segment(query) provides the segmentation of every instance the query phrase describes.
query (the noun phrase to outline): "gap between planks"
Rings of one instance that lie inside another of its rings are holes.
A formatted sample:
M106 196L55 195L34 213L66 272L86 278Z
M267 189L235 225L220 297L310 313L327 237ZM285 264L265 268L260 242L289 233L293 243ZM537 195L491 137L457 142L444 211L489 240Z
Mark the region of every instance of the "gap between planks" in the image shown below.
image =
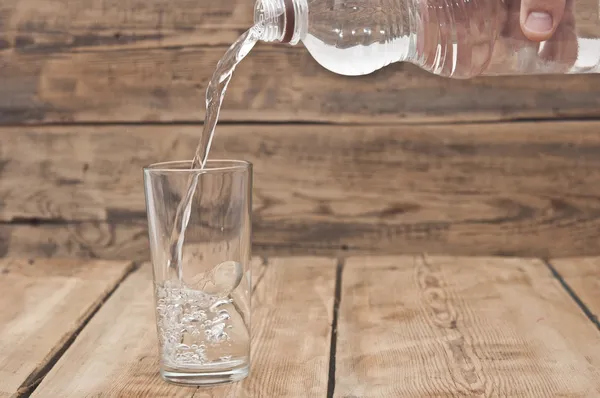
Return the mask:
M334 300L332 315L332 323L330 347L328 379L327 392L327 398L333 398L335 390L336 364L337 342L337 328L339 316L339 310L341 302L343 270L345 262L345 258L338 258L336 269Z
M334 298L336 265L335 260L315 257L266 259L254 257L253 266L253 278L256 289L252 298L253 360L251 376L241 382L209 389L184 388L165 383L158 376L155 321L152 302L151 266L147 264L128 278L100 310L49 374L35 392L34 397L77 397L104 394L113 394L131 397L154 396L197 398L210 397L235 397L274 396L288 397L325 396L327 388L328 351L331 329L331 318ZM299 337L305 344L298 344Z
M331 316L330 344L329 361L327 383L327 397L340 396L335 394L337 347L339 312L343 297L344 284L343 277L345 265L345 259L338 259L335 269L335 276ZM588 319L594 321L594 316L590 310L579 297L550 262L545 262L546 266L551 270L552 276L560 282L561 287L565 289L569 295L577 304L581 308ZM259 259L261 263L257 270L255 280L253 284L253 294L262 282L266 274L267 270L271 265L268 258L263 257ZM65 352L73 342L79 333L90 321L94 314L98 313L102 306L107 300L116 291L117 287L115 286L107 297L100 304L71 338L66 346L61 350L61 354ZM221 396L210 393L206 394L206 390L197 388L194 394L194 398L209 396ZM229 397L235 391L241 392L241 390L230 387L224 387ZM119 283L120 286L126 278L134 271L130 270ZM508 262L516 260L508 258ZM247 394L247 389L242 392Z
M575 289L572 288L572 287L558 269L554 266L552 261L548 260L543 260L546 265L549 269L553 276L557 279L561 286L565 289L567 293L571 298L578 306L585 315L596 327L600 332L600 322L597 314L593 312L589 305L584 302ZM595 275L597 279L600 276L600 271ZM569 261L568 259L563 261ZM597 268L600 270L600 266ZM591 306L594 303L590 303ZM593 274L591 277L594 278Z
M416 396L495 395L539 397L558 396L580 397L600 395L600 337L541 261L537 259L466 257L373 256L349 258L345 265L338 329L336 386L335 397L377 397L382 396L411 397ZM590 275L599 275L600 267L598 262ZM577 270L570 270L576 276L580 276Z
M69 346L88 321L119 284L131 272L134 265L131 261L112 261L77 259L13 258L0 259L0 284L3 290L5 301L0 312L0 396L20 397L28 396Z
M132 262L132 266L128 269L120 279L97 304L84 319L82 323L57 351L43 368L38 372L40 372L34 380L30 380L33 374L29 376L23 384L19 388L17 392L17 397L22 398L28 398L35 390L54 366L71 346L77 337L90 321L110 298L113 294L129 276L139 268L140 264Z
M243 127L248 126L308 126L367 127L374 126L378 127L427 126L466 126L471 125L520 124L547 122L591 122L600 121L600 116L567 116L541 117L515 117L504 119L481 120L477 119L467 120L434 120L428 121L424 120L386 121L379 121L375 119L367 121L350 123L343 121L289 119L285 121L273 120L263 120L239 119L218 121L219 126ZM31 128L61 128L114 127L177 127L181 126L200 127L204 124L202 120L146 121L132 121L124 120L106 122L98 121L50 122L22 123L10 123L0 124L0 129Z

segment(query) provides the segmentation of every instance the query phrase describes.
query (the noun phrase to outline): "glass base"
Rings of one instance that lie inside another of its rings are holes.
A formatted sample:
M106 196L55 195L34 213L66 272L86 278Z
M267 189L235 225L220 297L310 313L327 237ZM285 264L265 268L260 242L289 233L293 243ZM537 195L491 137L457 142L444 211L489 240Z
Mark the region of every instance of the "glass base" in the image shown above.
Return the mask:
M161 369L160 373L162 378L168 382L180 385L189 386L206 386L241 381L249 375L249 365L238 367L226 370L203 370L205 371L188 369Z

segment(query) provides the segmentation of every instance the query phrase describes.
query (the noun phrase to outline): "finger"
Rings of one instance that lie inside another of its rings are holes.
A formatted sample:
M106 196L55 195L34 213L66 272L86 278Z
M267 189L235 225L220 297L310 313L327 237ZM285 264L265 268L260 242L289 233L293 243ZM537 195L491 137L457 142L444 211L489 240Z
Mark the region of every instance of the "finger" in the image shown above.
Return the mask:
M459 78L470 78L472 75L472 64L473 60L472 55L472 48L471 35L469 35L470 25L468 24L456 24L455 28L456 40L456 45L455 43L456 50L454 55L453 64L452 77Z
M578 49L577 36L575 26L575 19L573 11L573 4L572 0L568 0L565 10L565 13L560 23L552 37L545 43L543 48L540 52L540 56L551 68L554 73L566 73L571 69L577 60L578 54Z
M508 13L505 2L491 1L479 2L478 8L476 12L478 16L471 25L471 34L472 38L471 53L471 75L477 75L488 69L493 61L496 46L502 47L498 44L503 27L506 26ZM496 23L489 21L489 16L493 16L496 20ZM469 2L473 4L478 2Z
M521 5L520 20L521 28L524 34L529 40L538 42L547 40L553 35L563 16L565 8L565 0L523 0Z
M508 2L508 14L507 21L502 34L504 40L506 54L508 55L507 59L502 62L504 68L509 69L506 71L525 73L533 72L536 68L540 43L536 41L532 41L527 38L522 30L520 22L520 6L518 0L513 0Z
M515 45L514 34L514 20L519 21L520 1L516 0L507 0L500 3L490 2L491 4L498 3L497 12L502 16L499 28L500 30L494 43L489 63L485 67L485 71L487 75L491 75L504 74L508 71L513 71L515 67L514 62ZM524 39L523 33L518 25L517 27L518 33ZM537 43L531 43L537 46Z
M480 18L480 14L477 9L481 2L467 2L462 0L451 3L452 10L451 10L454 21L454 28L455 38L453 60L453 69L450 75L455 78L468 78L472 77L472 69L473 55L472 50L474 34L474 27Z
M463 1L462 0L457 3L458 7L454 12L456 23L455 27L457 46L456 67L452 75L457 78L470 78L480 74L485 68L490 60L492 46L497 34L496 30L497 26L502 26L503 23L496 24L490 23L489 16L501 18L501 14L497 13L488 6L499 4L499 2Z

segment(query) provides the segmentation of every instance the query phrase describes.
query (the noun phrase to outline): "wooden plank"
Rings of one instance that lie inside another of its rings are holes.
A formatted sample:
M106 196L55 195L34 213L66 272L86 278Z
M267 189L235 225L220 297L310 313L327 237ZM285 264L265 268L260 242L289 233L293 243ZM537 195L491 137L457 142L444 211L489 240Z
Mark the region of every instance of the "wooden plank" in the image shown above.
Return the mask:
M0 108L0 124L66 122L200 121L203 117L202 98L208 81L219 59L235 38L252 25L254 1L228 0L223 1L165 0L132 1L56 0L51 2L6 0L0 4L0 65L2 69ZM469 81L441 79L408 64L396 64L369 76L352 78L333 75L317 64L303 47L261 45L240 65L229 90L221 120L238 121L313 121L377 123L452 120L502 120L518 118L545 118L600 115L600 84L594 76L541 76L480 78ZM584 35L590 29L584 26Z
M600 317L600 258L592 257L577 257L579 258L557 259L551 260L551 263L574 292L581 300L596 318L596 323Z
M4 259L0 262L0 356L0 397L16 397L27 393L34 388L72 337L132 267L131 262L113 262L94 260L34 260Z
M244 1L228 0L216 2L185 0L110 1L78 0L54 0L50 3L37 0L4 0L0 6L0 25L3 29L0 49L15 49L19 51L54 51L67 49L96 48L135 48L157 46L166 46L230 44L243 29L247 29L253 22L254 1ZM594 0L579 0L574 10L577 20L577 36L598 38L599 4Z
M350 258L343 270L341 304L339 309L335 397L443 397L448 396L591 397L600 395L600 334L579 309L541 261L521 259L434 257L425 260L410 257Z
M215 2L211 1L175 0L171 1L157 0L135 1L55 0L50 3L36 0L21 1L5 0L0 5L0 24L2 31L0 50L13 50L23 53L56 53L62 51L79 51L91 48L98 50L127 49L192 45L228 45L253 23L254 1L227 0Z
M122 222L82 222L62 224L48 224L32 225L16 223L6 224L0 223L0 257L16 257L23 256L49 258L100 258L110 260L133 260L139 263L150 260L147 226L145 221L136 220ZM268 256L286 256L325 255L331 257L348 254L348 248L336 246L336 243L309 241L299 242L287 241L274 237L268 226L262 227L255 222L253 238L252 254ZM351 251L354 253L369 252L379 250L374 247Z
M158 375L157 343L152 300L151 268L147 264L124 282L83 331L75 342L43 381L32 397L76 397L105 395L135 397L160 396L196 398L210 396L243 398L263 396L296 397L323 397L326 392L335 270L335 260L313 258L271 259L266 267L258 260L253 263L253 277L256 287L252 299L252 317L253 355L251 376L240 383L207 390L198 390L173 386L162 381ZM302 299L298 300L297 292L302 292ZM298 336L302 336L303 343L299 345Z
M600 82L593 75L497 77L460 80L439 78L412 65L394 64L368 76L346 77L332 74L320 66L303 47L291 48L266 44L257 46L238 68L229 87L221 115L221 121L286 121L349 123L401 123L488 120L512 120L517 118L600 117ZM0 65L4 74L0 84L0 124L88 122L133 122L202 121L204 116L204 95L208 81L226 47L201 47L193 46L139 49L123 49L116 43L111 49L17 51L7 50L0 52Z
M308 253L388 253L505 254L541 257L556 257L598 254L597 235L600 210L600 122L551 122L530 123L418 126L319 126L272 126L262 125L220 126L214 144L213 157L244 158L254 163L254 241L257 246ZM96 253L146 253L145 212L141 167L152 162L189 158L200 134L197 126L106 126L102 127L33 127L0 129L1 200L0 220L19 224L1 226L2 235L10 237L10 246L2 251L18 253L40 242L46 251L81 253L91 246ZM47 223L35 229L20 222L29 220ZM72 248L62 245L75 237Z
M144 220L134 220L133 222L127 221L121 223L101 222L86 222L33 225L25 224L0 224L0 257L84 258L92 259L99 258L110 260L132 260L137 262L148 261L150 254L148 239L147 224Z

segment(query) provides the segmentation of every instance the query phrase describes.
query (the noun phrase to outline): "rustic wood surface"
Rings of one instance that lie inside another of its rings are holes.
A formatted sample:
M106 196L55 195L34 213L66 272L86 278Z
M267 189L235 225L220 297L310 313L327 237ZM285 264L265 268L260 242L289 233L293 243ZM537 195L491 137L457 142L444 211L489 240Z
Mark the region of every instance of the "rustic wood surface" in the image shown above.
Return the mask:
M304 48L259 44L236 72L225 100L214 156L246 157L257 163L255 207L255 249L262 254L304 254L415 253L423 251L459 255L509 255L551 257L600 254L596 242L598 204L597 141L598 122L511 123L516 120L596 118L600 117L600 81L594 75L503 77L456 80L439 78L408 64L395 64L368 76L351 78L334 75L317 64ZM72 0L4 0L0 4L0 126L15 126L0 130L0 255L69 256L148 260L139 167L152 161L190 157L204 114L204 92L218 60L235 38L252 24L254 2L237 0L210 1L174 0L120 1ZM593 0L581 0L587 3L580 11L594 6ZM590 26L581 26L583 34L591 34Z
M572 291L573 295L578 299L582 308L592 320L600 331L600 259L596 258L577 258L573 259L559 259L551 261L551 264Z
M600 254L594 241L598 208L597 138L598 122L492 123L486 122L537 119L597 118L600 114L600 81L591 75L482 78L463 81L438 78L411 65L396 64L368 76L352 78L337 76L320 67L304 48L260 44L237 70L225 101L214 156L244 157L256 162L255 247L261 254L417 253L422 252L470 255L570 256ZM235 0L200 2L188 0L130 2L85 0L21 1L11 0L0 3L0 125L15 125L0 131L0 255L68 256L147 260L140 166L157 160L187 158L196 144L200 126L187 126L203 120L204 91L216 64L231 42L252 24L254 2ZM402 127L408 124L447 122L472 124ZM118 126L79 127L88 123Z
M349 258L343 269L337 338L335 397L496 396L523 397L592 397L600 395L600 333L589 321L541 261L521 259L434 257L386 257L380 258Z
M463 255L511 255L545 257L599 255L597 240L600 216L600 122L567 122L454 125L392 127L328 126L276 126L268 125L220 126L214 144L214 157L242 158L254 162L254 246L271 254L338 254L342 252L392 254L424 252ZM197 126L98 126L69 128L53 127L0 128L0 198L0 218L1 254L70 255L143 260L148 258L146 223L141 167L153 162L189 158L200 132Z
M258 46L240 65L236 71L226 97L220 120L229 122L262 121L358 123L402 123L442 121L509 120L524 118L555 118L600 116L600 83L593 75L574 75L557 77L500 77L466 80L442 79L411 65L394 64L367 76L349 77L334 75L319 65L304 48L289 48L264 44ZM180 46L160 48L160 42L156 41L145 50L121 48L117 45L110 49L55 50L50 49L6 50L0 53L3 70L0 87L4 95L0 99L0 124L92 122L201 122L204 114L204 93L209 79L227 47L212 47Z
M138 2L126 2L114 0L99 1L91 0L53 0L51 4L34 0L22 1L6 0L0 4L0 26L2 26L2 40L0 44L0 50L12 50L23 54L33 53L90 50L147 49L153 47L165 47L203 45L230 45L253 21L254 2L236 0L209 1L177 0L172 1L158 0L149 0Z
M254 1L233 0L202 2L188 0L131 2L83 0L57 0L50 2L8 0L0 3L0 63L2 70L0 81L0 124L30 123L99 122L200 121L204 115L202 107L204 90L218 60L238 35L252 25ZM454 120L506 120L518 118L556 118L600 115L600 82L593 76L569 76L484 78L462 81L438 78L411 65L395 64L368 76L351 78L334 75L317 64L302 46L294 48L264 44L258 46L239 67L231 84L222 114L222 121L311 121L376 123Z
M576 285L574 278L598 278L598 257L545 261L524 258L425 256L364 256L338 259L313 257L255 258L252 265L254 290L252 298L253 367L251 376L242 382L211 388L185 388L163 382L158 375L158 353L152 299L151 267L147 263L127 277L77 336L61 358L47 367L47 374L31 397L138 397L241 398L266 396L289 397L434 397L474 396L547 397L595 397L600 395L600 331L580 305L594 308L593 286ZM88 264L85 279L97 278L98 267ZM112 267L105 261L103 269L127 269L121 263ZM44 280L36 279L29 289L44 285ZM99 303L107 293L95 290ZM65 305L75 307L79 304L69 299ZM34 268L21 264L18 269L30 270ZM59 274L54 266L49 275ZM0 331L7 327L0 322Z
M252 376L243 382L210 390L175 387L165 383L157 375L158 364L155 322L152 300L151 267L147 264L125 281L89 324L36 390L32 397L71 397L76 398L96 396L149 397L261 397L305 397L319 396L327 387L330 335L335 279L335 260L294 257L290 259L256 260L253 265L254 292L252 298L253 369ZM304 343L298 345L299 337Z
M0 223L0 257L10 257L21 256L51 258L99 258L113 260L122 260L131 259L140 262L149 260L150 252L146 220L136 220L132 222L124 220L118 223L102 222L82 222L39 224L23 224L19 222L7 224Z
M14 397L29 393L39 382L57 356L61 354L69 342L101 304L104 299L123 278L133 265L129 262L87 261L70 259L54 260L40 259L36 260L4 259L0 261L0 343L0 397Z

